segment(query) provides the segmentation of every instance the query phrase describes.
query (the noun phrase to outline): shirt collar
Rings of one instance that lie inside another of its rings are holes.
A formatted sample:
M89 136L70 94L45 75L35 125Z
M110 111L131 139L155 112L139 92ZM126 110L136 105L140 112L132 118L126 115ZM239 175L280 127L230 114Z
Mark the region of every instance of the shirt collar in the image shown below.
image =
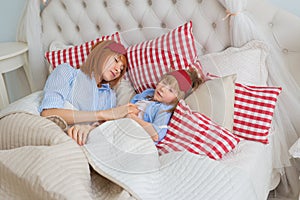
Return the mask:
M100 89L99 87L99 90L111 90L109 83L105 83L107 84L102 84Z

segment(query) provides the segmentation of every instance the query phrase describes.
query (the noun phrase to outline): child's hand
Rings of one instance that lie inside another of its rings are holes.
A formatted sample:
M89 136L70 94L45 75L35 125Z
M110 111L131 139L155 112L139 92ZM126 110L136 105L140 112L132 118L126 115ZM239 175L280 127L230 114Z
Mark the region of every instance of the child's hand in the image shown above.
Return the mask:
M131 113L133 114L128 114L127 113L126 118L130 118L134 120L134 119L138 118L137 115L138 114L135 114Z
M124 105L114 108L108 110L100 111L102 114L102 119L109 120L111 120L123 118L130 114L138 115L139 111L138 107L135 104L129 103L128 104Z

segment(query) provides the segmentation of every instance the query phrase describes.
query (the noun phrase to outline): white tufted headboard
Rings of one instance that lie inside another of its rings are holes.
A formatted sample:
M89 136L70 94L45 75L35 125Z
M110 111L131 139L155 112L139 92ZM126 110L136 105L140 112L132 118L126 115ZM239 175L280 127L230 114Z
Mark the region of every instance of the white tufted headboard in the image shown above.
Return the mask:
M88 0L84 1L62 0L63 1L52 0L42 14L43 32L43 39L45 50L53 40L60 40L64 41L68 44L76 44L91 40L101 35L109 34L116 31L120 31L126 45L131 45L147 39L151 39L164 33L190 20L194 22L193 27L193 31L197 41L209 52L222 50L229 45L228 30L228 21L221 20L226 14L224 9L221 4L214 0L184 0L108 0L100 1Z
M230 44L229 31L229 19L222 20L226 15L226 11L222 5L216 0L75 0L51 0L41 14L42 22L42 40L44 52L48 50L49 46L52 41L60 41L68 45L79 44L85 41L89 41L100 36L120 31L124 44L128 46L145 40L154 38L190 20L193 20L193 31L199 49L198 53L202 55L207 53L220 51L226 49ZM246 13L247 12L251 13L253 18L258 22L257 27L261 29L267 37L271 39L271 42L284 58L286 65L294 76L300 86L300 70L298 66L300 62L300 40L298 39L300 34L300 19L286 12L273 7L265 0L252 0L248 2ZM285 31L290 29L291 25L294 31Z

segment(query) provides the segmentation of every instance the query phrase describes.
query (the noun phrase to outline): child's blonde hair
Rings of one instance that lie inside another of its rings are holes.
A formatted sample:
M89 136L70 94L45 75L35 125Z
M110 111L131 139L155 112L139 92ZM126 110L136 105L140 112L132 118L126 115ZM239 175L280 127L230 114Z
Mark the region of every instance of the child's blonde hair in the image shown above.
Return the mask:
M175 106L173 108L168 111L173 111L178 103L181 99L185 99L188 96L195 90L203 83L203 81L200 77L198 73L195 69L191 68L188 69L182 70L178 70L172 71L162 76L159 82L159 83L163 82L166 85L168 85L177 92L177 97L174 102L171 103ZM190 87L188 91L184 91L181 89L180 88L179 82L183 83L182 82L182 80L179 80L173 75L175 71L180 71L180 73L186 73L190 79Z

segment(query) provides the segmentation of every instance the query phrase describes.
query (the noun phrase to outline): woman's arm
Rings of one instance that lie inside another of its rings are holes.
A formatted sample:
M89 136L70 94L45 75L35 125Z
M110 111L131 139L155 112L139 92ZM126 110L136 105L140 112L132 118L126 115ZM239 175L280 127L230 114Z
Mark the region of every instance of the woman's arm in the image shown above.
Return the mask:
M60 109L56 108L50 109L46 109L41 112L41 116L48 117L46 116L56 115L61 117L65 120L68 125L73 124L85 122L105 121L110 120L122 118L126 116L128 114L132 114L136 115L139 111L136 105L130 103L119 107L101 111L81 111L65 109Z

